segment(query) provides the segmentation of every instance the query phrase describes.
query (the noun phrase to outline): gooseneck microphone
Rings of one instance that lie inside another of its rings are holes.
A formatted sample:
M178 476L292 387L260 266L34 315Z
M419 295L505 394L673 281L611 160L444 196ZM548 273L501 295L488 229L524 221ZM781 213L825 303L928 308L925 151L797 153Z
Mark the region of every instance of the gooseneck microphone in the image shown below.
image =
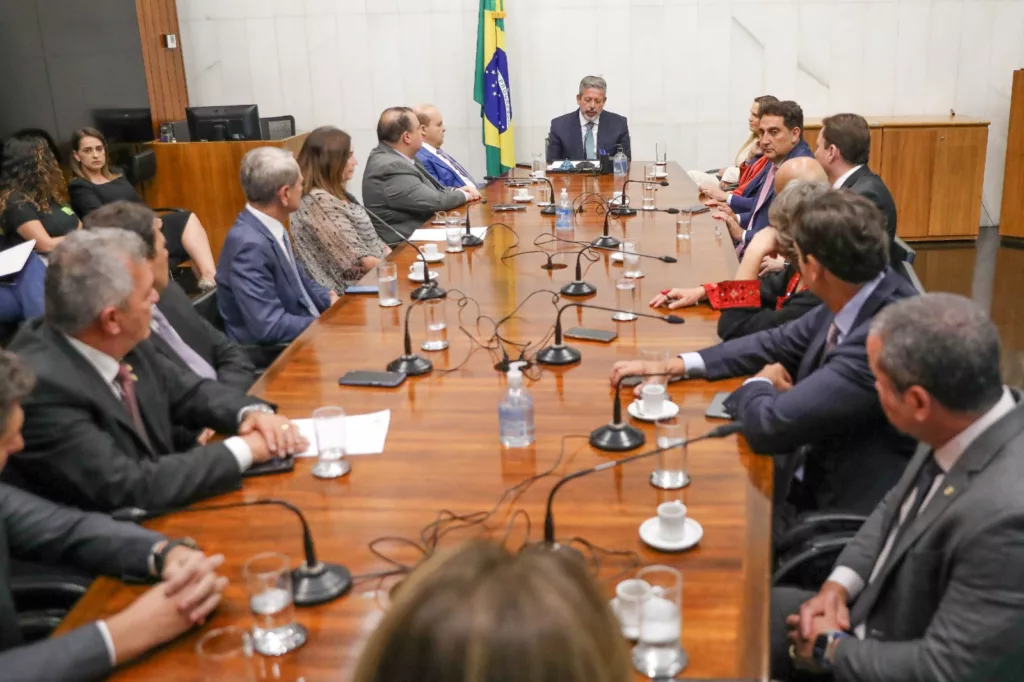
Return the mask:
M576 260L575 269L574 280L562 287L560 291L562 295L572 297L580 297L594 294L597 290L595 286L587 282L583 281L582 264L582 258L585 253L594 247L587 245L578 251ZM594 256L595 262L598 256Z
M481 238L473 235L471 229L471 222L470 211L472 204L471 202L466 204L466 229L465 233L462 237L462 243L464 247L472 247L481 246L485 241ZM481 198L482 203L486 202L486 198Z
M416 251L423 265L424 283L409 294L412 300L443 298L447 295L447 291L440 287L435 280L431 278L427 260L422 250L412 241L368 208L363 206L365 211Z
M404 323L404 354L387 365L387 370L393 372L402 372L409 376L417 376L428 373L433 369L432 361L413 353L409 323L411 311L419 305L423 299L419 299L407 308Z
M549 204L541 209L540 214L547 216L556 214L555 202L556 200L553 185L549 179L546 177L534 178L537 181L545 182L548 186L551 200Z
M610 251L614 253L628 254L633 256L658 260L668 264L677 263L678 259L672 256L665 255L660 256L638 253L634 251L626 252L618 248L610 248L592 245L587 248L598 250Z
M595 309L610 312L630 312L608 307L574 302L560 307L557 312L553 344L540 350L536 356L536 362L548 365L567 365L580 361L581 353L576 349L564 344L561 319L562 312L570 307ZM684 318L672 314L664 316L659 315L635 312L638 317L642 317L660 320L670 324L681 324L685 322Z
M622 403L620 394L624 380L634 378L644 379L648 378L661 377L670 378L681 374L677 372L663 372L659 373L645 373L629 374L622 376L616 384L613 402L613 416L611 422L591 432L589 440L591 445L598 449L606 451L619 452L631 450L643 445L646 438L641 430L623 421L622 416Z
M288 509L298 517L302 526L304 553L305 558L303 563L292 571L293 585L293 602L299 606L311 606L331 601L347 593L352 585L352 577L350 571L342 565L324 563L318 560L311 532L306 519L300 510L289 502L277 499L263 499L241 502L195 507L148 510L132 507L115 510L110 514L114 520L140 523L146 520L170 514L206 512L253 506L279 506Z
M617 248L621 243L621 241L609 235L609 220L612 214L612 208L606 208L603 225L602 235L591 242L592 246L603 248Z
M620 204L617 208L612 209L617 216L629 216L636 215L637 211L627 205L627 198L626 186L629 184L648 184L664 186L669 186L669 182L665 180L653 180L655 181L628 179L624 180Z
M596 466L576 471L564 476L552 487L547 500L544 528L544 544L549 548L555 548L555 528L553 514L553 502L556 494L560 488L570 481L595 473L623 465L659 454L665 451L705 440L723 438L738 432L742 429L742 423L732 422L717 427L702 435L668 447L662 447L649 451L615 460L604 462Z

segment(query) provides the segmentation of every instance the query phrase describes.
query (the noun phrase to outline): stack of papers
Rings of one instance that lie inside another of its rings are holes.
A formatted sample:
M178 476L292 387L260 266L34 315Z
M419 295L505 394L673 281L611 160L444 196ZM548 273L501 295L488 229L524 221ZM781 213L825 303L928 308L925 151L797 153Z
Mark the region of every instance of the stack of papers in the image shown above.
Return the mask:
M35 240L28 240L28 241L0 252L0 276L5 276L21 272L25 265L32 251L35 244Z
M410 237L410 241L419 242L442 242L446 241L446 228L422 228L415 230ZM473 235L479 238L485 238L488 227L471 227L470 230Z
M383 452L390 422L390 409L368 414L346 416L345 420L346 448L346 456L383 454ZM314 419L295 419L293 423L310 444L308 450L295 456L299 457L315 457L319 456Z

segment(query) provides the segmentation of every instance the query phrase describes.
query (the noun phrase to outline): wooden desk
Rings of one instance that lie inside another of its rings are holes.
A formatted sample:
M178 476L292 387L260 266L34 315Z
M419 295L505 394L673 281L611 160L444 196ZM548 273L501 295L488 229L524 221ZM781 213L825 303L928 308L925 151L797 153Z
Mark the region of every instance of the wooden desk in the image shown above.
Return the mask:
M590 466L615 457L589 448L584 437L610 419L612 396L607 379L613 361L638 357L640 348L663 347L676 351L697 350L716 341L716 313L705 307L682 310L686 324L674 326L643 318L631 323L615 323L605 311L565 311L565 324L619 330L620 337L612 344L572 342L584 355L578 365L548 370L528 385L535 401L537 442L533 448L504 450L499 446L497 406L506 382L487 353L477 350L460 370L445 375L439 370L463 364L471 345L464 334L452 332L449 351L427 354L436 365L433 373L408 380L397 390L339 388L337 378L353 368L380 370L401 353L402 323L413 284L402 277L402 307L381 309L375 296L346 296L284 352L253 390L293 417L306 417L319 405L338 404L353 414L391 408L391 426L384 455L352 458L353 472L341 480L321 481L310 476L311 460L301 460L293 474L246 481L242 492L221 497L218 501L280 497L299 505L308 516L322 559L346 564L356 575L391 568L368 551L369 541L386 535L413 538L444 508L461 514L491 508L505 489L555 463L563 437L572 433L560 473ZM648 549L638 538L639 522L654 515L656 505L680 494L653 489L646 481L655 462L641 462L574 481L561 489L555 505L558 538L582 537L606 549L636 551L645 563L675 565L684 573L684 645L691 658L686 677L767 680L768 596L770 573L771 460L753 454L734 436L690 447L689 467L694 483L681 493L693 517L702 523L706 534L697 548L681 554L661 554ZM262 508L157 519L151 527L172 536L193 535L207 551L227 554L224 572L232 581L225 602L207 627L251 623L240 568L252 554L275 549L301 559L299 524L289 512ZM330 604L296 611L311 634L306 647L280 660L262 659L267 668L280 665L283 675L266 679L347 680L365 640L382 614L374 595L377 581L360 581L349 595ZM572 279L572 269L543 271L544 255L530 254L502 262L499 257L514 240L508 229L492 228L483 246L445 257L440 284L475 296L484 314L503 317L537 289L558 289ZM728 238L716 240L709 214L695 216L692 242L675 240L674 215L643 213L624 220L643 253L678 256L678 265L643 259L641 307L660 289L716 281L732 275L738 263ZM115 677L119 680L195 680L194 632ZM63 626L65 630L124 607L141 589L102 579L83 598ZM669 388L695 436L713 426L702 414L716 392L737 387L736 380L712 384L702 381L681 382ZM555 318L550 296L537 295L501 331L506 340L537 343L550 331ZM531 206L527 212L496 214L518 232L522 251L532 249L535 236L553 231L554 220ZM540 479L513 506L530 514L529 541L542 539L543 503L556 478ZM696 203L696 188L676 164L671 165L669 187L659 188L657 205L681 207ZM622 270L604 255L584 276L599 289L590 302L615 306L613 279ZM611 196L611 177L552 176L556 192L567 184L571 197L586 189ZM511 191L498 182L487 189L488 205L473 208L474 225L491 223L490 205L511 200ZM601 219L591 206L575 231L575 238L590 240L600 232ZM599 577L607 580L624 567L622 561L605 557ZM520 516L508 544L518 548L528 531ZM422 340L423 316L414 310L411 328L415 345ZM403 273L413 260L410 248L391 255ZM504 537L507 508L491 524L494 538ZM388 546L389 553L412 562L417 553ZM449 327L455 330L454 294L449 297ZM652 448L653 428L641 424L649 439L645 449ZM444 539L447 544L480 530Z

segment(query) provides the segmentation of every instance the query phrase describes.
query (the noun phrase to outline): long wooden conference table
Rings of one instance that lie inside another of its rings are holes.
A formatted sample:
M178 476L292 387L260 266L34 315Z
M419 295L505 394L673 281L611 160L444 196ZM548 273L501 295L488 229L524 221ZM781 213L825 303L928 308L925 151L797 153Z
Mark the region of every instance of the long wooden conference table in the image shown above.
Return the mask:
M686 324L672 325L645 318L621 324L602 311L569 308L562 316L564 325L618 330L619 338L610 344L570 341L583 355L579 364L531 371L527 384L536 404L536 444L526 449L503 449L499 442L497 406L507 382L493 366L498 358L457 330L459 290L478 301L481 315L504 318L537 289L558 290L572 279L576 252L553 257L567 269L544 270L544 253L501 259L517 237L506 228L491 228L483 245L447 257L438 267L441 285L448 290L449 349L435 354L418 350L425 326L420 310L411 312L414 349L434 361L434 372L409 379L397 389L342 388L337 379L351 369L381 370L402 353L403 323L414 283L405 278L415 253L408 247L395 250L403 306L382 309L376 297L347 295L292 344L252 390L293 418L308 417L317 406L341 405L349 415L391 409L391 425L383 455L351 457L352 472L342 479L320 480L310 475L314 460L299 460L293 473L245 480L243 490L201 504L279 497L299 506L308 517L321 560L345 564L357 578L353 591L337 601L295 611L310 633L305 647L279 659L259 658L260 680L350 680L359 652L385 610L392 578L375 577L395 566L371 552L370 541L382 556L412 566L422 555L412 544L443 509L459 516L493 509L506 489L553 466L564 444L564 455L554 474L538 480L480 526L454 530L440 538L441 547L484 534L514 548L542 540L546 495L561 475L622 456L592 449L586 435L611 419L613 393L607 380L614 361L639 358L641 349L697 350L716 342L717 313L704 306L681 310ZM581 548L612 597L616 581L628 576L637 563L673 565L683 573L683 646L691 658L682 678L765 680L768 672L768 600L770 576L771 460L751 453L740 436L690 445L687 460L692 483L681 491L662 491L647 483L655 459L642 460L570 482L560 490L554 508L558 540L582 538L601 550ZM252 624L240 568L249 556L268 551L286 552L297 566L302 556L300 526L292 513L272 507L162 517L148 525L170 536L192 536L207 552L227 555L223 572L231 581L222 606L206 625L114 675L114 680L200 680L193 645L208 628ZM676 265L643 258L637 310L660 290L721 280L733 275L738 262L726 232L717 239L710 214L695 215L691 240L676 240L674 214L642 211L621 221L641 253L676 256ZM638 526L663 502L681 498L705 531L700 544L684 553L667 554L649 548L639 539ZM554 234L554 216L541 216L535 204L523 212L492 212L493 205L512 202L512 190L495 181L484 191L489 203L472 207L473 226L504 222L518 234L518 252L538 249L532 244L540 234ZM127 607L144 588L99 578L70 614L61 632ZM536 349L556 321L551 295L537 294L501 330L501 338ZM703 415L715 392L736 388L740 380L712 383L700 380L675 383L669 389L693 437L716 425ZM598 289L586 302L615 307L615 279L623 269L603 252L584 277ZM697 188L674 162L669 169L670 186L657 188L656 206L683 208L697 203ZM609 197L618 187L611 176L550 175L556 192L567 186L570 197L593 191ZM592 203L577 219L573 239L590 241L601 232L603 218ZM478 334L473 303L462 308L462 324L484 343L494 328L483 320ZM630 420L647 434L646 450L654 447L653 426ZM640 205L641 186L632 184L629 191L634 206ZM622 239L623 227L615 219L610 233ZM642 178L643 163L633 162L633 177ZM633 398L623 390L624 406Z

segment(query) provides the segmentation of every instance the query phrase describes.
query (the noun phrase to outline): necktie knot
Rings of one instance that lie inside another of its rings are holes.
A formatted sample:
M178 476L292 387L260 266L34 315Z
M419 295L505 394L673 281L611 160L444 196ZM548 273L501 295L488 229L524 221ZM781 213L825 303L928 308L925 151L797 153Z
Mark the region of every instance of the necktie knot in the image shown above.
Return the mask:
M118 368L117 379L122 385L127 384L133 384L137 382L137 378L134 374L131 365L124 363L120 363Z

